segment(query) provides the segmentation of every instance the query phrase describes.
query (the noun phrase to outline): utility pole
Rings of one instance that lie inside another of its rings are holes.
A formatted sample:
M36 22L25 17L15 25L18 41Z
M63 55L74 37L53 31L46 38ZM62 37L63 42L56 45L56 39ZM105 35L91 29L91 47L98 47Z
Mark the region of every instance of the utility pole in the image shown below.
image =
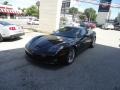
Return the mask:
M66 5L67 1L65 0L64 7L64 17L65 19L66 9Z
M111 14L111 8L109 11L108 18L108 22L110 20Z
M39 11L40 7L39 9L40 5L40 1L37 1L36 4L38 8L38 20L39 18Z

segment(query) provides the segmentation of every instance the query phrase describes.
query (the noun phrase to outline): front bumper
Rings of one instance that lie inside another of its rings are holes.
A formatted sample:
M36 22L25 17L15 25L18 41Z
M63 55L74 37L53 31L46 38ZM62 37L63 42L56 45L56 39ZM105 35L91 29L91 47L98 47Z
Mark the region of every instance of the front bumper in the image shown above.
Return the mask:
M54 56L49 55L45 55L43 54L39 55L35 53L31 53L33 52L25 48L25 52L27 56L34 60L40 61L43 62L49 62L50 63L59 61L58 60L58 59L57 55L52 55Z
M25 35L25 33L18 33L20 34L9 35L11 36L4 37L2 37L6 39L9 38L14 38Z

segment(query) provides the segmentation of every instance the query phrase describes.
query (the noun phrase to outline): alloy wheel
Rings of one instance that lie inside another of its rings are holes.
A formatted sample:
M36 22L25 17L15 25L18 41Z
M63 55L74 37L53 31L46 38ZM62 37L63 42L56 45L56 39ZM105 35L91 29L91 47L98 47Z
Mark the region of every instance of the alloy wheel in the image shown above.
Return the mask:
M68 56L68 60L67 63L70 64L74 61L75 55L75 50L74 49L70 49Z

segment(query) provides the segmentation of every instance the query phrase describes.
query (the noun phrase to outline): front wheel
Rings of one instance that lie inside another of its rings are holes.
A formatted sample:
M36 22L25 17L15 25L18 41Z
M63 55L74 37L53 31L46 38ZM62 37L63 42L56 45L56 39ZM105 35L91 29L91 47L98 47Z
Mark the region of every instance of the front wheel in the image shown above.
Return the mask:
M69 51L69 52L66 58L65 64L72 64L74 62L75 56L75 52L74 48L71 48Z

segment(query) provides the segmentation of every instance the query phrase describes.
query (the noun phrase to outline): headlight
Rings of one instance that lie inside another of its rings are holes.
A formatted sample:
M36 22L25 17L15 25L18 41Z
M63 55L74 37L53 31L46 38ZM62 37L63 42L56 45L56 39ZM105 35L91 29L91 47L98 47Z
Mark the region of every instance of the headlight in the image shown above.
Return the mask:
M37 36L33 38L25 45L28 46L33 42L33 41L39 37L40 37L42 36Z
M26 47L29 47L33 40L33 39L29 41L26 45Z

